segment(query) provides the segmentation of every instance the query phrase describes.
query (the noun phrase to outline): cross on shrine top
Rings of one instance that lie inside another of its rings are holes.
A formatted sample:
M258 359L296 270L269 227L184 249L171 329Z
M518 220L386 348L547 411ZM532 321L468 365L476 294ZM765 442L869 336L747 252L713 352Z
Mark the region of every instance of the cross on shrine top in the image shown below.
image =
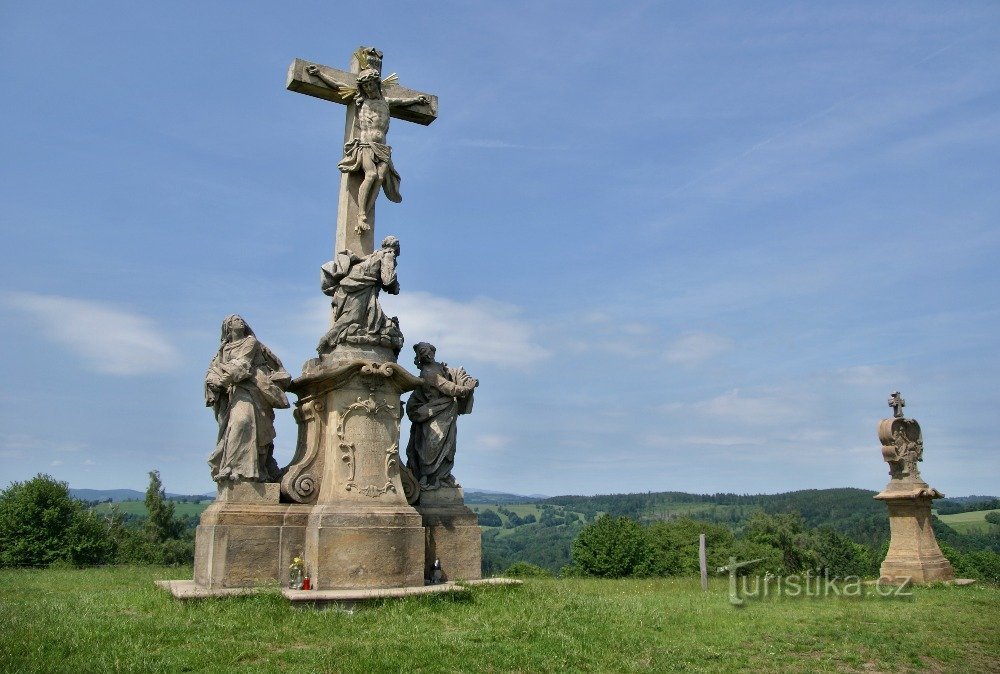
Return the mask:
M887 402L888 406L892 407L893 409L894 418L903 418L903 413L902 409L905 405L905 401L901 396L900 391L895 391L890 396Z
M394 202L402 201L399 192L399 175L392 164L391 147L386 144L390 116L429 126L437 117L438 100L436 96L400 87L396 75L381 78L382 52L370 47L360 47L353 55L350 73L296 58L289 68L286 89L347 105L344 144L344 155L338 166L342 172L338 209L335 254L346 249L363 256L374 251L374 206L380 188Z

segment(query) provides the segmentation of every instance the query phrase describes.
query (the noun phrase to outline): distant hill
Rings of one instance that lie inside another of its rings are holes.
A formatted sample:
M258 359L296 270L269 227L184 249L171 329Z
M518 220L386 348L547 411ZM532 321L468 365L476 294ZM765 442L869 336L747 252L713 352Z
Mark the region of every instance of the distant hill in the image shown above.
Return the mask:
M528 496L496 491L469 488L465 490L465 499L467 503L480 504L510 504L535 502L549 497L542 495L534 495ZM82 500L103 502L109 499L113 502L134 501L143 501L145 497L145 492L132 489L113 489L107 490L70 488L70 497ZM171 500L194 500L215 499L215 493L210 493L190 495L167 493L166 497Z
M104 502L109 499L113 502L134 501L144 501L146 492L129 489L116 489L106 490L70 488L69 492L71 497L79 500ZM166 498L172 500L195 500L214 499L215 494L206 494L190 495L166 493Z
M473 488L464 489L465 498L465 502L469 504L496 504L501 505L527 503L536 502L549 497L539 495L527 496L488 490L481 490Z

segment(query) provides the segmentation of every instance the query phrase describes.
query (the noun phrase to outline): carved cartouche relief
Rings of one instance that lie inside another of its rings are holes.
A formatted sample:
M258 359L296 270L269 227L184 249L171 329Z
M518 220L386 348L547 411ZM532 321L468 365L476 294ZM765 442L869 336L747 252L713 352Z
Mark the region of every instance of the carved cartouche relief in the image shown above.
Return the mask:
M918 462L922 461L923 449L922 435L919 424L915 420L902 418L884 419L880 424L879 431L879 438L882 445L882 454L884 459L889 465L891 479L918 482L922 481L919 473Z

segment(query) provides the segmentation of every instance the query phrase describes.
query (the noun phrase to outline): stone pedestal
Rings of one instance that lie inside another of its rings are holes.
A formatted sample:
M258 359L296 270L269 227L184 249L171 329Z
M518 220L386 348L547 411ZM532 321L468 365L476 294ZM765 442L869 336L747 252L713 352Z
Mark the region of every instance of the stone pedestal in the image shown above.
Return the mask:
M305 529L305 563L316 590L407 587L423 585L424 531L420 517L415 510L404 503L402 507L353 507L347 504L314 505Z
M425 549L424 572L426 578L431 578L431 569L435 560L440 560L444 581L473 580L481 578L481 532L476 514L464 504L464 495L461 487L444 487L430 491L422 491L416 509L420 513L425 533Z
M303 553L305 545L305 531L310 508L300 505L278 504L278 484L262 484L220 488L220 496L202 515L196 534L194 578L197 585L207 588L234 588L278 584L285 585L288 581L288 560ZM247 494L270 493L274 499L253 499ZM234 500L242 494L244 500Z
M880 577L891 582L900 582L908 578L915 583L924 583L951 580L955 577L952 567L939 548L932 526L932 495L895 495L884 492L875 497L886 502L889 511L891 538L888 553L880 568Z
M281 483L284 497L312 505L305 530L304 566L316 589L381 588L423 584L424 532L421 517L408 502L403 489L399 452L399 429L402 410L400 395L421 382L388 358L394 357L386 348L338 348L333 356L308 361L290 389L299 396L296 413L300 423L299 444L296 454Z

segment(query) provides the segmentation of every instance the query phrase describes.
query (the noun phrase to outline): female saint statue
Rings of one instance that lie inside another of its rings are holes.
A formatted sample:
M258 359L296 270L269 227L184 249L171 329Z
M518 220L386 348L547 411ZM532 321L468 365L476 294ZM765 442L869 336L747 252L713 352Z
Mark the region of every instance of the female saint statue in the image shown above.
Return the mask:
M275 432L273 408L289 408L289 402L285 393L292 377L286 372L277 356L256 338L253 331L239 315L230 315L222 323L220 348L211 362L205 378L205 392L206 406L213 407L219 427L217 444L208 461L213 479L217 482L231 481L276 482L279 477L279 469L273 457Z

